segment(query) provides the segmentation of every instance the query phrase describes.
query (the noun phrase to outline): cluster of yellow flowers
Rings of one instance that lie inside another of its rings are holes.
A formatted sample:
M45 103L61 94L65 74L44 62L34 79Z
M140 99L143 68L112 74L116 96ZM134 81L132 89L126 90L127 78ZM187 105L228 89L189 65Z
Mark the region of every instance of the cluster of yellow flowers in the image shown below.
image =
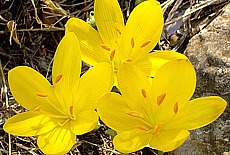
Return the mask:
M38 147L46 154L64 154L70 151L76 140L76 135L81 135L93 130L98 123L98 115L106 125L119 133L113 140L114 148L123 153L133 152L148 146L164 152L173 150L182 145L189 135L189 131L206 125L212 122L220 116L226 107L226 101L217 96L206 97L190 100L194 92L196 84L196 73L190 61L182 54L171 51L155 51L150 53L160 38L163 26L163 14L159 3L154 0L149 0L141 3L134 9L125 25L122 13L117 0L95 0L95 18L97 30L80 19L74 18L69 19L65 26L66 30L65 35L58 46L54 58L52 73L52 84L38 72L31 68L24 66L15 67L9 73L9 85L12 93L17 102L23 106L27 111L16 115L8 119L4 126L4 130L14 135L23 136L38 136ZM93 66L84 74L80 77L82 60ZM114 85L118 87L121 94L110 92Z

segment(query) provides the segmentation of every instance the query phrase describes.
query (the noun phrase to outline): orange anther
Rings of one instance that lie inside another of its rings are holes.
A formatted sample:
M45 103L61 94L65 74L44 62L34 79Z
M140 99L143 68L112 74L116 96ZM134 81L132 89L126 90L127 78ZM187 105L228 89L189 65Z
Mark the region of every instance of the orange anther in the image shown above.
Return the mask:
M149 41L145 41L140 47L142 48L148 45L151 41L152 40L147 40Z
M139 125L138 125L135 127L141 130L148 131L149 129L147 127Z
M146 92L143 88L142 90L142 94L145 99L147 97Z
M164 101L166 94L167 93L165 93L161 94L161 95L157 97L157 105L160 106L160 104Z
M132 36L131 41L131 47L134 48L134 38Z
M119 28L118 27L117 22L116 24L115 22L114 27L119 34L121 34L121 32Z
M115 53L115 50L113 50L110 55L110 60L113 61Z
M154 125L154 127L152 131L152 135L154 136L158 134L160 131L162 127L163 123L159 122L158 123Z
M37 96L42 97L47 97L49 95L47 93L43 93L40 92L36 93Z
M104 44L101 44L101 47L106 50L109 51L110 51L110 48Z
M69 110L71 115L73 116L74 114L74 110L73 106L70 106Z
M133 60L130 58L125 61L127 62L131 62Z
M173 109L175 114L177 114L178 110L178 102L176 102Z
M57 75L55 79L55 83L58 83L61 79L63 75L62 74L58 74L60 75Z
M136 111L131 111L126 113L129 115L135 117L144 118L144 114L141 113Z

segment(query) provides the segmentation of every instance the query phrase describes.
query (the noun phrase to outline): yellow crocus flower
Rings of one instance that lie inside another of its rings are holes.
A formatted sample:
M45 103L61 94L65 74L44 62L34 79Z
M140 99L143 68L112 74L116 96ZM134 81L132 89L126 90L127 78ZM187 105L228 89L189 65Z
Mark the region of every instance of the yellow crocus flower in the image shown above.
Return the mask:
M226 101L217 96L204 97L190 100L194 92L196 84L196 76L195 71L192 65L189 61L184 59L185 60L174 60L167 63L160 68L153 79L151 85L144 74L137 69L134 65L127 63L122 65L117 75L119 87L122 95L115 93L106 93L99 101L98 113L102 121L111 128L120 133L113 139L114 148L123 153L130 153L142 149L147 145L158 150L166 152L171 151L182 145L189 135L190 134L188 130L193 130L204 126L212 122L220 116L226 107Z
M125 26L121 9L117 0L95 0L94 10L95 14L95 19L97 30L96 30L87 23L80 19L76 18L72 18L68 20L65 26L66 28L66 33L71 32L75 33L79 40L82 53L82 60L93 66L101 62L105 62L110 63L113 67L115 77L122 63L129 62L136 66L148 76L152 77L158 68L168 61L180 58L187 59L185 56L176 52L168 51L157 51L149 53L156 45L160 38L164 22L162 10L160 4L155 0L146 1L138 5L131 13Z
M81 64L80 49L77 37L74 33L68 33L63 38L57 48L54 58L54 62L52 70L52 86L48 80L35 70L29 67L21 66L16 67L9 71L9 84L11 92L18 103L29 111L17 114L7 120L3 127L5 131L11 134L19 136L38 136L38 147L46 154L64 154L70 151L76 140L76 135L80 135L88 132L94 129L98 121L98 116L95 110L99 98L103 94L110 91L113 84L113 80L110 75L112 71L111 65L106 63L100 63L80 77L81 69Z

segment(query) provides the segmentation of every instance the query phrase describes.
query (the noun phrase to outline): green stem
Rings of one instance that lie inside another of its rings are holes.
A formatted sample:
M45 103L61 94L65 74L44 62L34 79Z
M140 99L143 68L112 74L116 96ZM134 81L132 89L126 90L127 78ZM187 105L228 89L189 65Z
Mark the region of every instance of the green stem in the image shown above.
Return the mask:
M163 155L163 151L159 151L158 149L158 155Z

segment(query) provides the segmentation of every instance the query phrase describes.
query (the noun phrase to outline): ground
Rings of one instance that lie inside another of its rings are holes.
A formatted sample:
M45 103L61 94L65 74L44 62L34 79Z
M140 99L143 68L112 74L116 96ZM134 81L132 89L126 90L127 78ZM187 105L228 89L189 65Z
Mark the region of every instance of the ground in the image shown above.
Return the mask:
M43 154L38 148L36 142L36 137L22 137L10 136L4 132L2 128L5 121L11 116L24 111L24 108L19 105L14 99L10 92L7 79L8 71L16 66L24 65L32 67L41 73L49 80L51 79L51 72L52 60L57 46L64 34L64 25L69 17L77 17L86 20L89 16L90 11L93 11L94 0L68 0L70 1L50 0L1 0L0 3L0 86L1 90L0 103L0 154L9 154L9 150L13 154ZM222 0L204 0L198 1L192 0L188 1L184 0L179 0L169 1L160 0L164 10L165 24L164 31L158 46L154 49L162 49L175 50L182 53L191 37L209 24L221 11L222 7L226 5L228 1ZM109 128L102 124L97 130L78 136L78 140L69 154L95 155L96 154L117 154L113 148L111 136L105 133ZM127 16L133 9L140 0L118 0L123 11L125 20L127 20ZM149 148L145 148L133 154L154 155L156 151ZM83 65L83 73L88 67Z

